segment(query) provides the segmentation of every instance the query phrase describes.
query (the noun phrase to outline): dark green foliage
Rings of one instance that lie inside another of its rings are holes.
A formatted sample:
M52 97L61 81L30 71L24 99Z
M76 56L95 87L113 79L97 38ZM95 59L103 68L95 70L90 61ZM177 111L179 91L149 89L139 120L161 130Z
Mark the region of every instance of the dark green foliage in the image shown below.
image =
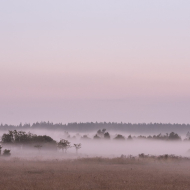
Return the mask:
M13 136L12 131L9 131L8 134L3 134L2 139L1 138L2 142L6 143L10 143L13 142L14 138L13 140Z
M136 138L140 139L146 139L146 136L141 135Z
M97 132L98 135L101 135L102 133L103 132L99 129Z
M148 139L152 139L153 137L149 135L147 138Z
M103 137L106 130L107 129L101 129L103 130L99 129L97 132L97 134L99 137Z
M190 140L190 132L188 131L186 135L186 138L183 140L188 141Z
M69 141L64 139L61 139L57 145L57 147L66 153L67 149L73 147L71 146Z
M190 159L189 157L185 157L177 156L172 154L170 155L166 154L157 156L155 155L151 155L142 153L138 155L140 159L147 159L151 160L151 159L155 161L156 160L166 160L164 161L168 160L172 161L173 160L177 161L178 159L178 161L183 159L184 160L190 160Z
M43 136L39 135L40 136L35 136L33 137L33 141L37 142L46 143L51 143L55 142L51 137L44 135Z
M135 136L132 138L143 139L147 139L151 140L149 139L158 140L168 140L166 141L175 140L181 140L181 138L177 133L171 132L170 134L166 133L167 134L163 135L161 133L157 135L152 135L154 136L149 135L148 137L144 136L141 135L136 137Z
M104 138L106 139L110 139L110 135L107 131L105 134L104 132Z
M110 136L108 132L106 132L106 129L101 129L103 130L99 129L97 132L97 133L94 137L94 139L100 139L101 138L110 139Z
M24 131L19 131L13 130L15 131L9 131L7 134L3 134L2 139L2 143L34 143L38 142L45 143L55 143L55 141L50 137L45 135L41 136L41 135L38 136L29 132L30 133L22 132Z
M107 122L93 122L79 123L75 122L66 124L59 123L45 122L35 122L37 123L29 124L20 124L16 126L17 125L0 124L0 130L14 130L14 129L23 131L26 130L38 129L55 130L67 131L88 132L100 129L115 130L120 131L127 132L131 134L136 133L143 134L147 133L154 134L160 133L160 132L164 134L169 131L174 131L177 133L185 133L190 130L190 124L181 124L161 123L127 123Z
M1 149L3 148L0 144L0 156L1 154Z
M84 135L80 138L84 140L89 140L90 138L86 135Z
M102 132L105 133L106 131L106 129L102 129Z
M101 137L96 134L94 137L94 139L101 139Z
M181 138L177 133L171 132L169 135L168 139L171 140L181 140Z
M130 140L132 140L132 136L130 134L127 139Z
M145 154L144 153L140 153L142 154L139 154L139 158L145 158Z
M119 134L113 139L120 140L125 140L125 137Z

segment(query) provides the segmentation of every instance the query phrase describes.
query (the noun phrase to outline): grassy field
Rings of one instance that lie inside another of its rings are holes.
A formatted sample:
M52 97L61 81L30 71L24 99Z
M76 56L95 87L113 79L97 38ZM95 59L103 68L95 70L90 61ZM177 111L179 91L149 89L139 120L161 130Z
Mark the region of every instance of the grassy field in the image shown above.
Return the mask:
M71 160L43 160L39 159L31 160L15 158L0 158L0 189L5 190L120 190L124 189L135 190L190 190L190 161L172 161L174 160L161 161L143 160L134 160L117 158L113 159L99 158L87 158Z

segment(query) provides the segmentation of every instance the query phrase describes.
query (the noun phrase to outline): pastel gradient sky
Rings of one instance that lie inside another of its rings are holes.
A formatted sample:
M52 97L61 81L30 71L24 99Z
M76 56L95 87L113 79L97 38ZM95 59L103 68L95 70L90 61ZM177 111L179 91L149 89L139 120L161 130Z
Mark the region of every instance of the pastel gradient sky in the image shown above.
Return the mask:
M108 0L96 0L92 1L86 0L50 0L0 0L0 122L17 124L23 122L49 121L66 123L71 122L103 121L128 122L155 122L190 123L190 0L184 0Z

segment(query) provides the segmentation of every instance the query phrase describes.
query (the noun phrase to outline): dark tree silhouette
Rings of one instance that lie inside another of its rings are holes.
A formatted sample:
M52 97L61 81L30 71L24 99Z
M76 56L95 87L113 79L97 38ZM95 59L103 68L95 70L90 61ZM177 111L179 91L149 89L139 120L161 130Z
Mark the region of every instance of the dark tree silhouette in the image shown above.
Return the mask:
M10 131L6 134L3 134L2 138L2 142L5 143L12 143L13 141L13 133L14 132Z
M1 151L2 147L0 144L0 154L1 156Z
M132 136L130 134L127 139L130 140L132 140Z
M3 156L10 156L11 155L10 150L6 149L4 149L3 154Z
M61 139L57 145L58 148L62 149L62 151L66 153L68 148L71 148L70 142L68 140L62 139Z
M104 132L104 138L106 139L110 139L110 135L107 131L105 134Z
M106 131L106 129L101 129L103 130L99 129L97 132L97 135L101 137L102 138L103 138Z
M125 137L119 134L113 139L118 140L125 140Z
M80 143L78 144L74 144L74 146L76 150L76 154L78 154L78 150L81 148L81 144Z
M86 135L84 135L80 138L84 140L89 140L90 138Z
M169 135L168 139L171 140L181 140L181 138L177 133L171 132Z
M99 137L97 133L94 137L94 139L101 139L100 135Z
M140 123L136 124L130 123L125 123L107 122L109 123L103 122L94 122L79 123L75 122L66 124L58 123L54 123L47 121L49 122L38 122L31 124L10 125L6 124L0 124L0 130L13 130L38 129L46 129L66 131L78 131L76 132L92 131L100 129L114 130L126 132L131 133L135 132L142 133L160 133L158 132L166 133L169 131L174 131L177 133L185 133L190 130L190 124L181 124L161 123Z
M37 143L35 142L42 143L56 143L51 137L44 135L43 136L30 133L31 132L27 133L23 131L19 131L15 130L14 131L10 131L6 134L7 133L3 134L2 139L2 143L23 143L21 144L26 143Z

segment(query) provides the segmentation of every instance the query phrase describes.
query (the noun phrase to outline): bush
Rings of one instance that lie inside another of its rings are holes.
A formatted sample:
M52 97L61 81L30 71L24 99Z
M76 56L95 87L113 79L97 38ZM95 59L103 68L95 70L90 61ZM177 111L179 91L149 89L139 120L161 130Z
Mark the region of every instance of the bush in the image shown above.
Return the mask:
M94 139L101 139L101 137L100 137L96 134L94 137Z
M110 135L107 131L104 135L105 140L106 139L110 139Z
M125 140L125 137L119 134L113 139L120 140Z
M169 140L181 140L181 138L177 133L171 132L169 135Z
M3 151L3 156L10 156L11 155L10 150L6 149Z
M2 138L2 142L5 143L56 143L51 137L44 135L43 136L30 133L31 132L27 133L23 131L19 131L15 130L14 131L10 131L6 134L7 133L3 134Z

